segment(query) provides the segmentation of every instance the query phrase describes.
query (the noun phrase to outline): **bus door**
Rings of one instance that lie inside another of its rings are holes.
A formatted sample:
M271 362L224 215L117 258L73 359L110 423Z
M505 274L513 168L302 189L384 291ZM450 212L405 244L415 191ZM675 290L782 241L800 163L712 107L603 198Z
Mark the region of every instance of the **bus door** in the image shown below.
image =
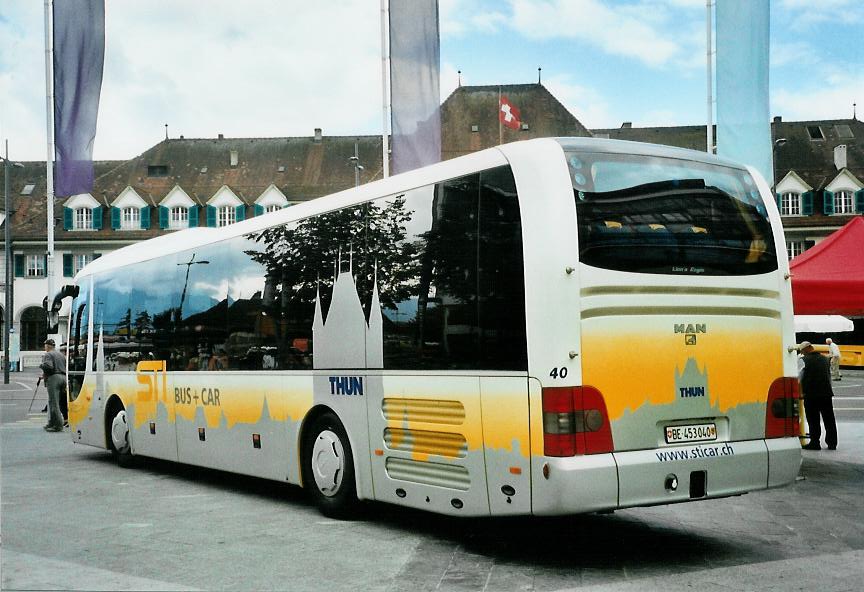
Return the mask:
M442 375L389 375L370 381L367 401L372 475L376 499L447 514L485 515L489 513L483 442L483 424L481 416L481 379L476 376Z

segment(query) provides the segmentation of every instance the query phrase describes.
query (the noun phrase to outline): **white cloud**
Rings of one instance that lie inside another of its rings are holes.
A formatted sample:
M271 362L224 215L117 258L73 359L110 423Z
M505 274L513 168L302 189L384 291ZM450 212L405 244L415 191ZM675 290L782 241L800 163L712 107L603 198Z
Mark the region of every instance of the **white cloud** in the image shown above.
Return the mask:
M598 128L615 127L621 123L611 113L608 99L600 94L596 89L573 83L568 75L557 75L559 76L544 77L543 82L544 86L587 128Z
M771 111L787 120L807 120L852 118L852 103L858 102L858 116L864 111L864 103L861 99L864 95L864 72L838 71L833 72L817 84L802 81L802 85L794 88L781 88L772 93Z
M842 24L848 26L864 22L864 9L859 0L821 0L817 1L809 0L782 0L779 7L781 11L786 11L792 20L792 29L799 31L811 30L826 23Z
M770 51L770 68L776 68L789 65L813 65L817 63L817 59L818 51L810 43L797 41L791 42L776 42L771 44Z
M635 15L634 11L645 14L645 6L608 6L596 0L582 0L577 2L561 0L546 0L541 2L526 0L511 0L513 11L513 25L519 33L531 39L544 39L565 38L574 39L596 47L609 54L632 58L654 67L665 65L680 53L681 47L674 40L677 36L665 34L656 28L657 22L649 24L646 20Z
M251 4L222 0L182 3L169 0L143 0L135 2L111 2L106 4L106 59L94 156L98 159L130 158L164 138L164 124L168 122L170 136L213 137L218 133L238 137L312 135L314 127L322 127L325 134L380 133L381 117L380 4L361 0L343 0L337 4L261 1ZM1 121L13 147L18 146L23 158L45 159L43 39L38 32L42 25L41 2L39 6L32 10L18 9L14 17L24 31L16 37L8 37L10 24L0 20L0 36L15 39L10 53L4 53L0 86L5 106Z
M439 25L442 39L449 36L457 37L469 34L493 34L502 30L507 24L510 16L498 10L491 10L474 0L439 0Z

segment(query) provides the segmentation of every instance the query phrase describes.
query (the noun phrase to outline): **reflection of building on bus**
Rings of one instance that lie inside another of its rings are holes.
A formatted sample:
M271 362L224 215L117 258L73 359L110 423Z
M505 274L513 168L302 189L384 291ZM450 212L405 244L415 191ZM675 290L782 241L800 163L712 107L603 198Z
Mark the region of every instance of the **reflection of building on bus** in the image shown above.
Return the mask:
M788 270L777 209L763 180L747 168L696 152L608 141L548 139L510 144L398 176L214 232L188 230L105 256L78 275L68 342L79 352L70 366L70 421L76 441L109 448L122 459L132 453L302 484L326 513L346 512L357 498L380 500L453 515L565 514L729 496L792 483L798 470L797 389ZM710 441L723 455L702 454Z

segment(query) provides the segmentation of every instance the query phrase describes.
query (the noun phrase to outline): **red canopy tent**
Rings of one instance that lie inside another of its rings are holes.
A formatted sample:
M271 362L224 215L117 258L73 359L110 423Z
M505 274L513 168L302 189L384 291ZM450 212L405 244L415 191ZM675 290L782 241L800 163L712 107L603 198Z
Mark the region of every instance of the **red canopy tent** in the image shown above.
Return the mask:
M790 261L794 313L799 314L821 315L834 314L850 317L864 317L864 217L857 216L843 227L818 244Z

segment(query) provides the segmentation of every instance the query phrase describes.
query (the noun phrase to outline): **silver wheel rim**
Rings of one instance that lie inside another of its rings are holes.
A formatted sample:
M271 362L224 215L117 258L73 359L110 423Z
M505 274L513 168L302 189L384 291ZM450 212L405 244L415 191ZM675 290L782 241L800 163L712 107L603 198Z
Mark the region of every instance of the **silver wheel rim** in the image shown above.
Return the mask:
M323 495L331 497L337 494L340 490L345 467L344 449L338 435L329 430L323 430L317 437L313 446L311 467L316 486Z
M115 416L112 422L111 433L112 442L116 451L122 454L129 452L127 415L125 410L120 410Z

